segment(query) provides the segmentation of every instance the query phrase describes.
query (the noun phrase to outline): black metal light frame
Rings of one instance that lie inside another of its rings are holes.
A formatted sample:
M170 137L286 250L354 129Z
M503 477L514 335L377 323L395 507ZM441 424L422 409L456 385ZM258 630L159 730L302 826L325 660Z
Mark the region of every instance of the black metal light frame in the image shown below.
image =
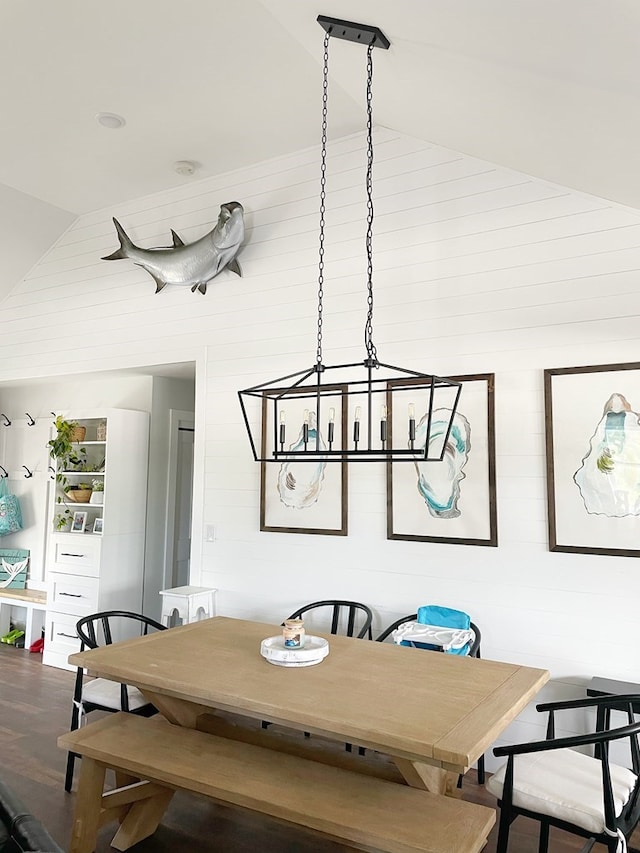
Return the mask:
M320 15L317 19L325 31L324 52L324 72L318 309L318 342L316 363L310 367L238 392L245 425L255 461L264 462L354 462L391 461L395 462L442 461L445 455L462 385L457 381L379 362L373 339L372 228L373 224L372 171L373 158L371 92L373 46L388 50L390 42L379 28ZM328 50L330 36L367 45L367 210L368 310L365 331L366 356L364 361L330 366L322 362L322 312L324 257L324 230L327 121ZM284 401L300 400L300 413L291 436L291 425L285 421ZM398 401L403 393L408 400L405 417L398 418ZM341 425L346 415L350 426L347 430L335 428L335 412L338 407ZM424 406L419 398L423 392Z

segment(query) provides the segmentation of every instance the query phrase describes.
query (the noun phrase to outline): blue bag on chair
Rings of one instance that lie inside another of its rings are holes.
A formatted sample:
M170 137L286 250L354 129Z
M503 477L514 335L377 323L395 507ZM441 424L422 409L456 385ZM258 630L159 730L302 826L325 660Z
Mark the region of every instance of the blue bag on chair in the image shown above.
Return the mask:
M0 536L8 535L22 529L23 525L20 504L16 495L9 494L6 482L6 477L0 478Z
M436 605L428 605L418 608L417 615L417 623L455 629L469 630L471 621L470 616L462 611ZM441 647L425 643L417 642L402 641L400 645L408 645L424 649L442 651ZM470 643L458 648L445 649L445 653L460 655L468 654Z

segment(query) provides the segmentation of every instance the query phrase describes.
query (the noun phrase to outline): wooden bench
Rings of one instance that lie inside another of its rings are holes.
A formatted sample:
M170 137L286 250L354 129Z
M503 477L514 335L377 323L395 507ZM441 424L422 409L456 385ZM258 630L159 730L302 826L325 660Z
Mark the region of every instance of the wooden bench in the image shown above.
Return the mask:
M0 635L8 634L13 608L23 608L25 612L25 648L27 649L36 639L40 638L45 621L46 605L46 592L37 590L8 588L0 588Z
M70 853L93 853L99 827L118 818L121 824L111 844L115 849L124 850L154 833L176 788L186 790L266 814L274 818L311 829L359 849L389 853L479 853L495 821L494 809L447 797L244 742L170 724L160 717L144 718L118 712L58 738L59 747L83 755ZM116 770L116 790L104 792L105 769Z

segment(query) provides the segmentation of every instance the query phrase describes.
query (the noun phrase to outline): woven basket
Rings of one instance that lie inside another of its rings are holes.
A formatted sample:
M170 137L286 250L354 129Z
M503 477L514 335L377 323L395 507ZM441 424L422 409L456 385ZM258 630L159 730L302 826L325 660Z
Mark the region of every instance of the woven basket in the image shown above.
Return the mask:
M73 489L75 490L70 490L65 493L67 498L72 502L79 503L88 503L90 499L92 493L92 489Z
M76 426L70 435L71 442L80 442L84 441L86 434L86 427L82 426Z

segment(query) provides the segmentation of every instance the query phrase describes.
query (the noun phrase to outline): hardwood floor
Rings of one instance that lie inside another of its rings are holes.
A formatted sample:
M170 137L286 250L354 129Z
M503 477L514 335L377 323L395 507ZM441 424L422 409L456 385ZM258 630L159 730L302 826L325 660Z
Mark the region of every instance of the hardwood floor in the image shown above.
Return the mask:
M0 775L14 790L33 814L39 818L62 847L66 849L70 834L75 796L64 792L64 775L66 755L56 747L57 736L68 729L73 678L73 673L43 666L40 656L0 644L0 753L2 757ZM138 853L250 853L347 853L353 849L247 811L218 805L209 800L178 792L154 836L131 848ZM513 825L509 853L537 853L537 835L534 823L521 818ZM475 780L475 772L471 771L464 780L463 795L465 799L495 807L495 801ZM582 848L579 840L565 833L551 831L550 853L572 853ZM113 826L105 826L101 832L96 853L112 851L109 842L113 834ZM486 853L495 853L495 828L485 849Z

